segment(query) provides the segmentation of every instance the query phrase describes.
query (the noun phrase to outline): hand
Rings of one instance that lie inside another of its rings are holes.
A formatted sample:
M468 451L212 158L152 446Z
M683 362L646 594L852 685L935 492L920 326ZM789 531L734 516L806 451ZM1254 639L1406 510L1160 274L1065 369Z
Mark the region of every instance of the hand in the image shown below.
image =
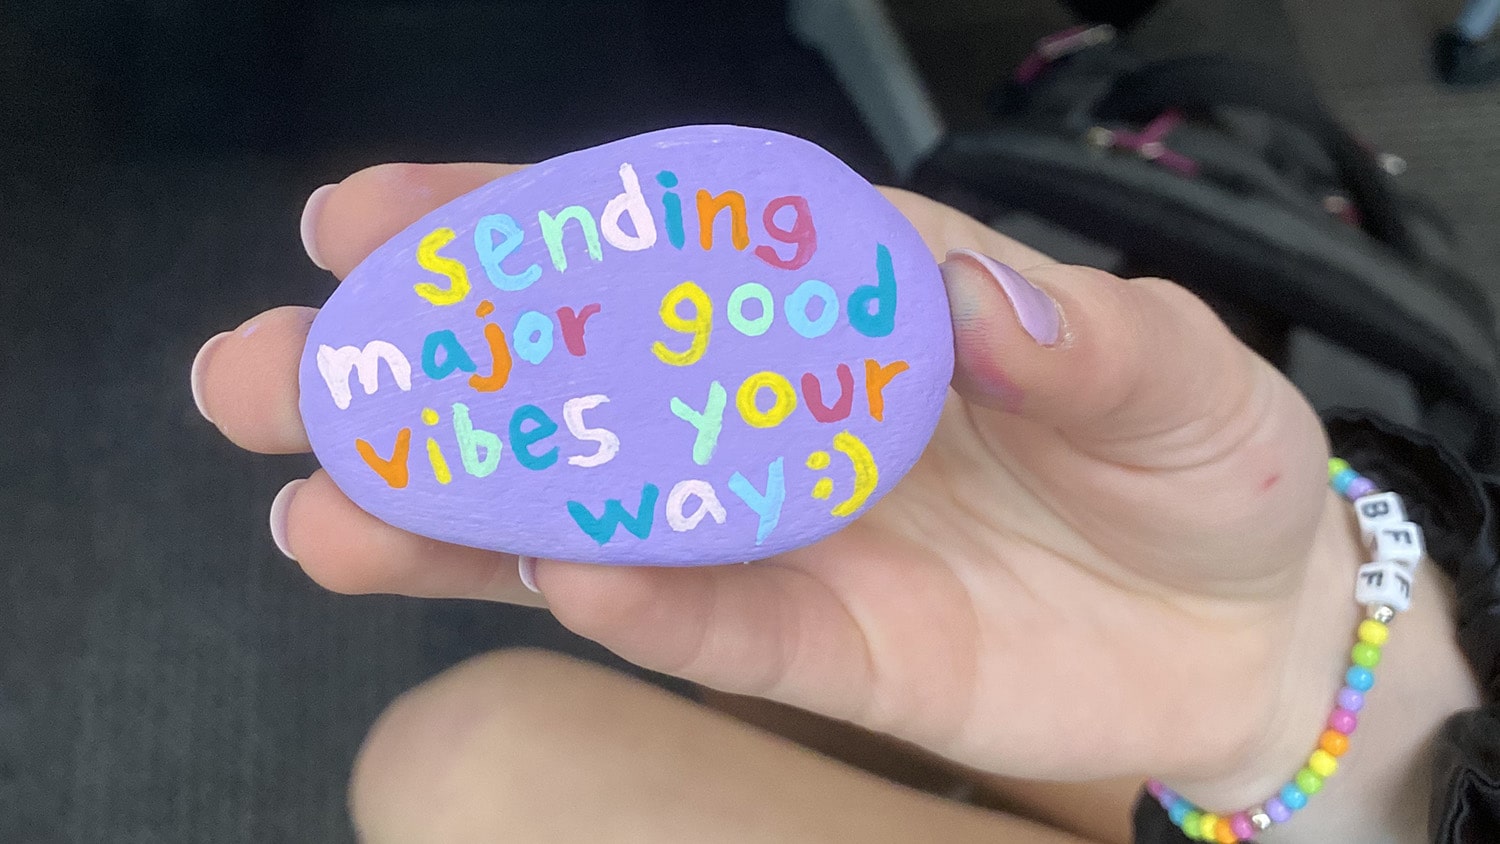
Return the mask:
M1344 509L1326 489L1326 443L1316 416L1291 384L1234 338L1202 302L1171 283L1057 264L946 207L894 189L886 195L911 219L939 259L953 248L977 249L1021 271L1004 286L983 260L960 254L942 266L954 317L957 373L939 429L919 464L893 492L848 528L816 545L750 565L683 569L627 568L540 561L534 573L547 605L565 625L644 666L725 690L762 695L903 737L957 761L1011 776L1075 779L1150 773L1200 784L1199 799L1254 800L1287 775L1318 731L1355 616L1348 592L1358 555ZM317 581L335 590L538 602L516 579L516 557L447 545L402 532L362 512L321 472L277 496L272 525L279 544ZM297 369L312 309L281 307L209 342L194 367L195 394L206 416L240 446L267 454L308 450L297 408ZM355 174L310 204L304 237L315 260L341 278L374 248L428 211L515 168L498 165L384 165Z

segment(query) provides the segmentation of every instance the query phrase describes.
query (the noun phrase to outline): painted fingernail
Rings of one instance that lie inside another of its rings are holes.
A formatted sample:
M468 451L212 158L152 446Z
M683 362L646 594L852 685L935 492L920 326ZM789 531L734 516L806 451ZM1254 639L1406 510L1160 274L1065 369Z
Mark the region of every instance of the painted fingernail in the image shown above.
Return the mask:
M196 408L206 421L213 422L205 406L202 390L202 374L215 349L232 332L221 332L208 340L198 351L192 363L190 374L190 389Z
M531 592L541 594L535 582L536 566L536 558L530 556L520 555L518 559L518 572L521 583Z
M287 558L296 561L287 544L287 521L290 505L299 487L305 483L305 478L292 481L283 487L274 498L270 508L269 522L272 539L278 550Z
M1003 291L1023 328L1039 344L1049 346L1057 343L1061 335L1061 316L1056 303L1042 290L1013 269L980 253L967 249L957 249L949 252L942 268L946 274L949 265L957 255L967 258L988 274Z
M318 250L316 231L319 219L329 197L337 185L329 184L320 187L311 193L306 202L300 221L300 232L305 251L312 262L321 269L328 269Z

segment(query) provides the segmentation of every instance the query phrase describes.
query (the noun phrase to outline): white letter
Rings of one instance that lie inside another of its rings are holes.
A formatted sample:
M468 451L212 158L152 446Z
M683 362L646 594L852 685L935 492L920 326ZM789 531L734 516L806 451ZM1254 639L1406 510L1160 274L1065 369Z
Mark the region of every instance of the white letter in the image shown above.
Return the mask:
M409 391L411 386L411 369L408 359L391 343L380 340L372 340L362 350L352 346L345 346L335 349L327 345L320 345L316 358L318 368L323 377L338 409L347 409L351 400L351 391L348 383L351 369L357 368L360 381L367 395L375 393L378 385L378 362L383 359L387 363L398 386L403 391Z
M653 246L657 236L651 211L641 191L637 175L629 163L620 166L620 176L625 190L606 205L600 220L602 234L605 240L615 248L625 251L640 251ZM619 221L622 214L629 214L636 232L634 236L625 234L620 227Z
M705 515L711 515L717 524L725 524L726 512L710 484L702 480L685 480L677 483L670 492L665 507L665 514L669 525L673 531L682 532L693 529L701 522ZM684 515L683 508L689 496L697 497L700 503L697 509L690 515Z
M579 440L597 442L599 446L596 452L590 456L577 455L568 457L569 464L584 467L594 467L608 462L614 458L618 452L620 444L618 436L610 430L602 428L589 428L585 426L582 417L583 412L610 400L603 393L569 399L563 406L563 416L570 433Z

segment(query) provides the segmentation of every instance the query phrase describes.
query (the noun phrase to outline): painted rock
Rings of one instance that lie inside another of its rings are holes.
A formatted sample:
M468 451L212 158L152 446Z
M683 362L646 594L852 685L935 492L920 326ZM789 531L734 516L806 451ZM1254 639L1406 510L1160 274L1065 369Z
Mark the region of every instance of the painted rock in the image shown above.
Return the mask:
M952 372L952 339L946 296L934 259L911 225L871 185L811 142L769 131L728 126L689 126L645 134L559 157L495 181L433 211L374 251L337 289L311 328L300 371L301 414L317 456L339 487L359 506L392 525L446 542L550 558L613 564L691 565L747 561L811 543L848 525L894 486L916 461L935 429Z

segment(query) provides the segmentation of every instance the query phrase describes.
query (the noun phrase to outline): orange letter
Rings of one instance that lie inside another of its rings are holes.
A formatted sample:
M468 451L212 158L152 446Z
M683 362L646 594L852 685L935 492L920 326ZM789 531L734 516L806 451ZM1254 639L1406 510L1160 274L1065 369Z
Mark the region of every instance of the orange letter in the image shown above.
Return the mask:
M875 422L883 421L884 403L883 388L900 373L909 369L909 364L903 360L897 360L888 365L883 366L873 359L865 359L866 389L870 413Z
M492 359L492 373L488 376L482 377L476 373L470 376L469 385L480 393L498 391L506 385L512 366L512 360L503 330L493 323L486 323L484 330L484 335L487 341Z
M731 237L734 248L741 251L748 247L749 241L744 195L737 191L726 191L715 197L710 195L707 190L699 190L696 194L700 231L700 244L704 250L710 250L713 243L713 226L719 212L728 206L731 213Z
M376 452L370 443L362 439L356 439L357 451L369 466L386 481L389 486L394 489L406 488L408 481L408 458L411 435L410 427L399 430L392 456L389 460L382 459Z

